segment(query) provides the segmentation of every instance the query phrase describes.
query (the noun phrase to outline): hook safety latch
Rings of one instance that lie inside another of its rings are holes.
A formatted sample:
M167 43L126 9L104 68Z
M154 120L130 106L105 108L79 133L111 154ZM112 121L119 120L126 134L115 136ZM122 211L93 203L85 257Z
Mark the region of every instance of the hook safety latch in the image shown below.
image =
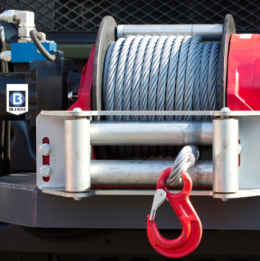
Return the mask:
M166 183L171 171L171 167L162 172L158 180L156 193L155 194L151 212L147 219L147 232L148 238L151 244L156 251L165 256L171 258L180 258L185 256L189 254L195 250L201 240L202 234L202 227L201 222L189 199L189 195L191 191L192 187L192 181L189 175L186 171L183 171L181 176L183 180L184 184L183 188L181 192L177 194L173 194L168 191L166 187ZM166 199L168 200L176 213L182 225L182 233L177 239L171 240L166 239L162 237L154 221L155 215L157 209Z

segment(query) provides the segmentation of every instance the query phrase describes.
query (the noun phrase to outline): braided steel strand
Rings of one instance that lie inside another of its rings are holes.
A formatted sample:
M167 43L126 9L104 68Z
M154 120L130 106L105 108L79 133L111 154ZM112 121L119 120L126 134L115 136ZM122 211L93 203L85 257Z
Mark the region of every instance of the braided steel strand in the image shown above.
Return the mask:
M170 55L169 62L166 91L166 102L165 100L166 105L165 106L167 111L173 111L175 108L175 95L176 83L178 66L180 50L182 42L184 38L183 36L178 36L173 43ZM166 146L168 155L172 157L176 157L176 148L173 146ZM168 121L173 121L175 117L171 116L167 116L164 118Z
M159 38L159 36L153 36L150 40L147 46L145 51L143 65L141 77L140 93L139 106L139 110L147 110L148 102L148 95L149 81L151 68L153 55L155 47ZM149 146L142 146L141 149L144 156L150 157L151 155ZM139 120L143 121L147 121L147 116L141 116L140 115Z
M219 52L219 43L214 44L210 43L203 44L197 37L176 37L172 36L168 37L148 37L142 50L141 46L146 37L138 36L126 48L127 42L119 44L118 41L125 41L121 39L109 46L106 56L103 75L103 93L105 109L110 110L175 110L181 103L182 109L177 110L188 110L191 102L191 109L198 110L203 110L214 109L219 107ZM139 147L139 146L134 147L135 154L150 156L149 147L145 146ZM131 117L124 117L114 118L118 120L147 120L147 116ZM150 147L153 156L158 156L158 147ZM159 116L149 117L149 120L164 120L164 117ZM165 146L159 147L161 155L166 156ZM174 154L174 147L167 147L169 156ZM109 77L113 67L116 72L116 76ZM126 155L119 145L120 155ZM127 146L132 151L127 155L133 155L133 147ZM119 62L113 61L115 53ZM165 120L173 120L173 117L169 116ZM180 93L181 85L185 86ZM186 44L186 54L183 52ZM110 86L114 81L114 88ZM111 115L108 120L114 119ZM168 45L172 38L170 48ZM175 65L171 62L175 60ZM160 42L161 47L158 48Z
M154 50L154 54L153 57L149 83L148 94L148 110L153 111L156 109L156 100L158 84L159 74L159 70L161 62L161 59L163 48L168 37L166 36L161 36L158 41ZM159 156L158 146L151 146L150 148L151 154L152 156L157 157ZM150 121L154 121L155 120L155 116L148 116L148 120Z
M125 71L125 75L123 93L123 110L130 111L131 107L131 95L133 75L135 62L136 57L139 49L139 45L143 45L144 43L145 38L141 36L137 36L134 40L131 46L128 57L127 62L127 66ZM122 117L124 121L130 121L130 116L124 116Z
M188 53L189 48L192 37L190 36L186 36L183 40L181 47L179 59L177 76L177 80L175 98L175 110L179 111L183 110L184 106L183 99L184 101L184 88L186 72L187 63ZM180 121L181 119L182 121L182 116L176 116L175 119Z
M169 64L170 54L172 47L174 41L176 37L174 36L170 36L166 41L164 45L162 53L160 66L159 70L159 74L157 91L156 110L159 111L164 111L165 109L165 102L166 94L167 80ZM164 120L164 116L156 116L156 120L158 121L162 121Z
M220 104L220 53L219 51L218 58L218 62L217 77L217 110L220 110L221 109Z
M140 55L139 54L137 54L135 58L134 70L133 75L132 87L131 92L131 110L138 111L139 99L139 98L140 78L142 69L143 59L144 57ZM138 157L142 157L142 152L139 146L132 146L136 156ZM138 116L131 116L131 121L138 121ZM144 46L142 46L143 50L139 50L141 46L139 46L138 53L141 52L144 52L145 49Z
M139 102L139 110L146 110L145 105L147 109L147 96L148 92L149 76L152 58L154 48L157 42L159 37L157 36L153 37L149 36L146 36L145 39L146 39L146 43L143 55L144 59L143 60L143 64L141 75L141 80L139 93L140 97ZM139 147L142 153L145 157L150 157L151 155L149 146L141 146ZM143 118L139 116L139 120L146 120L146 119L145 115ZM147 90L145 93L145 89ZM140 54L137 55L141 55L141 52ZM144 80L147 79L146 81Z
M124 44L125 40L124 38L121 38L116 41L116 42L111 55L111 59L109 65L108 77L106 89L106 110L108 110L110 111L114 109L114 92L115 86L116 74L119 58L123 44ZM113 116L106 116L107 120L111 121L113 120Z
M108 68L105 84L105 100L106 102L104 103L106 111L107 110L113 110L114 104L114 88L115 84L116 70L118 62L118 58L120 54L121 49L125 39L122 38L118 40L118 41L114 43L113 50L112 50L109 63ZM109 146L109 150L110 149L112 153L117 154L116 146ZM112 119L113 121L113 116L106 116L106 119L111 121Z
M176 83L178 66L180 50L182 42L184 38L183 36L178 36L175 40L172 46L172 47L169 60L168 75L167 79L166 96L166 110L173 111L175 107L175 95ZM166 116L166 120L168 121L172 121L174 119L173 116Z
M123 87L123 95L122 110L129 110L131 109L130 104L131 106L131 93L134 69L136 56L138 55L139 46L143 45L144 40L144 36L137 36L133 41L130 48L128 55L128 58L126 63L127 65L125 69L125 75ZM124 154L124 148L128 157L133 157L135 154L132 146L119 146L120 150L120 154ZM123 116L122 119L124 121L130 121L130 116Z
M200 96L201 110L209 110L208 93L208 86L207 88L208 83L209 65L211 49L213 44L211 42L207 42L204 46L201 63L200 82ZM202 120L206 120L208 119L207 116L203 116L202 119Z
M193 100L193 94L194 90L193 90L195 71L195 67L197 59L197 51L198 45L202 42L203 42L202 38L199 36L194 36L191 41L189 50L187 63L186 74L184 90L184 110L190 111L192 110ZM189 121L193 120L193 116L184 116L184 120Z
M208 88L209 106L210 110L216 110L218 109L217 102L217 93L219 84L218 81L218 72L219 58L220 44L219 42L215 42L212 47L210 56L209 69L208 84Z
M197 146L191 145L192 146L187 146L183 147L177 156L175 160L169 176L168 181L170 185L175 185L179 183L182 172L183 171L187 171L187 169L194 165L198 159L199 157L199 150Z
M126 63L131 45L133 41L136 38L133 36L129 36L125 41L122 48L120 55L118 64L117 69L116 76L115 91L114 89L115 95L115 99L114 110L118 111L122 110L122 103L123 87L126 65L127 67ZM120 121L121 120L121 116L114 116L114 117L116 121Z
M194 83L193 102L193 110L198 111L201 109L200 100L200 77L201 65L202 55L204 47L204 43L203 42L199 44L197 50L197 58L195 66L195 72ZM196 116L195 115L194 120L199 121L201 120L201 116Z
M130 106L131 110L139 110L140 87L141 83L141 77L143 66L145 52L148 44L151 38L151 36L147 36L145 37L144 37L138 48L134 63L133 79L132 82ZM149 157L150 156L149 149L144 149L143 153L142 151L142 147L138 146L133 146L132 148L137 156L141 157L144 155ZM131 121L138 121L139 116L131 116Z
M149 85L148 94L148 110L153 112L156 108L156 100L158 84L159 74L159 70L161 62L162 62L161 57L163 48L166 41L168 37L166 36L161 36L158 41L155 48L153 57L152 61L152 65L150 75ZM154 121L155 120L155 116L148 116L148 120L150 121Z
M158 40L159 40L159 36L153 36L150 40L148 44L146 49L145 54L142 71L141 80L140 92L139 109L142 110L147 110L148 102L147 103L148 98L148 94L149 82L151 68L153 55L154 54L154 50ZM140 116L138 120L145 121L147 120L147 116Z
M122 108L123 90L124 86L123 86L126 68L127 64L126 64L128 57L129 52L132 43L135 38L134 36L129 36L125 41L124 43L120 54L119 61L117 68L116 77L116 83L114 93L115 91L115 101L114 110L120 111ZM119 153L122 157L125 157L130 152L126 153L125 146L117 146L116 148ZM122 117L123 116L114 116L115 121L120 121Z
M113 42L109 45L105 58L105 62L103 74L103 81L102 88L103 86L102 91L104 93L102 93L104 108L106 107L106 98L105 100L106 94L107 79L108 77L109 65L111 57L112 52L115 44L115 42Z
M162 52L160 68L159 69L159 75L157 93L157 99L156 110L159 111L164 111L165 109L166 88L167 84L167 79L169 63L170 54L172 47L174 41L176 37L174 36L170 36L166 41ZM159 146L159 152L161 156L166 157L168 156L167 147L165 146ZM164 120L164 116L157 116L156 119L158 121L162 121Z
M150 36L146 38L145 39L144 44L140 45L137 56L136 56L134 68L132 87L131 104L131 110L138 111L139 109L140 88L141 84L141 78L143 67L144 60L144 56L147 46L148 41L152 38ZM139 116L131 116L131 120L134 121L138 121Z

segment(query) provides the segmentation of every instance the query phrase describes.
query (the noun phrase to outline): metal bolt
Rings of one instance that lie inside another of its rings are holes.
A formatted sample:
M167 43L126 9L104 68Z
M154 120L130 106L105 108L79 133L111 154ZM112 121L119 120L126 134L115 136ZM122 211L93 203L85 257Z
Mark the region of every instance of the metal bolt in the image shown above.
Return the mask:
M230 109L228 107L224 107L220 110L223 112L230 112Z
M73 99L73 92L71 91L69 92L68 93L68 99L71 100Z
M74 200L79 201L83 198L81 197L74 197L73 196Z
M225 202L229 201L229 199L227 198L222 198L222 201Z
M78 94L77 93L73 93L73 91L69 91L71 92L68 92L68 99L71 101L79 99L78 98Z
M238 155L240 155L242 153L243 149L242 145L240 144L238 144Z
M51 167L49 165L45 165L41 167L40 170L40 174L44 177L49 177L51 174Z
M221 110L221 112L230 112L231 110L227 107L223 107ZM226 119L229 117L227 116L221 116L222 119Z
M75 108L74 107L73 112L81 112L83 110L80 108Z
M41 145L39 149L39 152L44 156L46 156L50 154L51 153L51 149L49 144L45 143Z
M82 109L80 108L75 108L74 107L73 112L82 112ZM73 116L74 119L79 119L83 117L80 116Z

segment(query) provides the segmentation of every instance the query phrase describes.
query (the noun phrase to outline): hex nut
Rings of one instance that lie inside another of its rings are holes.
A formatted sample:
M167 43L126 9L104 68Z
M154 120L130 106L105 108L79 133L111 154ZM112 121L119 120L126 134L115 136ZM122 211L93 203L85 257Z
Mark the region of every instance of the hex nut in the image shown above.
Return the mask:
M49 177L51 174L51 167L48 165L43 165L40 169L40 175L44 177Z
M16 11L16 13L14 17L14 20L17 22L19 22L19 27L35 27L35 17L34 12L28 11L18 10L20 11Z
M45 143L41 145L39 149L39 152L44 156L48 156L51 152L51 148L49 144Z
M31 30L35 30L35 28L29 27L19 27L18 30L18 37L29 38L30 38L30 32Z

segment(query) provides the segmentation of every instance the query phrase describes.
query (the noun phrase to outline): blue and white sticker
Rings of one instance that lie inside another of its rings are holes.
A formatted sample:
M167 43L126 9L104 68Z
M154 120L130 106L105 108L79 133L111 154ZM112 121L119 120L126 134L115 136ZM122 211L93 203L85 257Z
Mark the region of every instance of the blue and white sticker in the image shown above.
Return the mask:
M6 108L7 112L17 115L19 115L28 112L28 84L7 84L6 93Z

